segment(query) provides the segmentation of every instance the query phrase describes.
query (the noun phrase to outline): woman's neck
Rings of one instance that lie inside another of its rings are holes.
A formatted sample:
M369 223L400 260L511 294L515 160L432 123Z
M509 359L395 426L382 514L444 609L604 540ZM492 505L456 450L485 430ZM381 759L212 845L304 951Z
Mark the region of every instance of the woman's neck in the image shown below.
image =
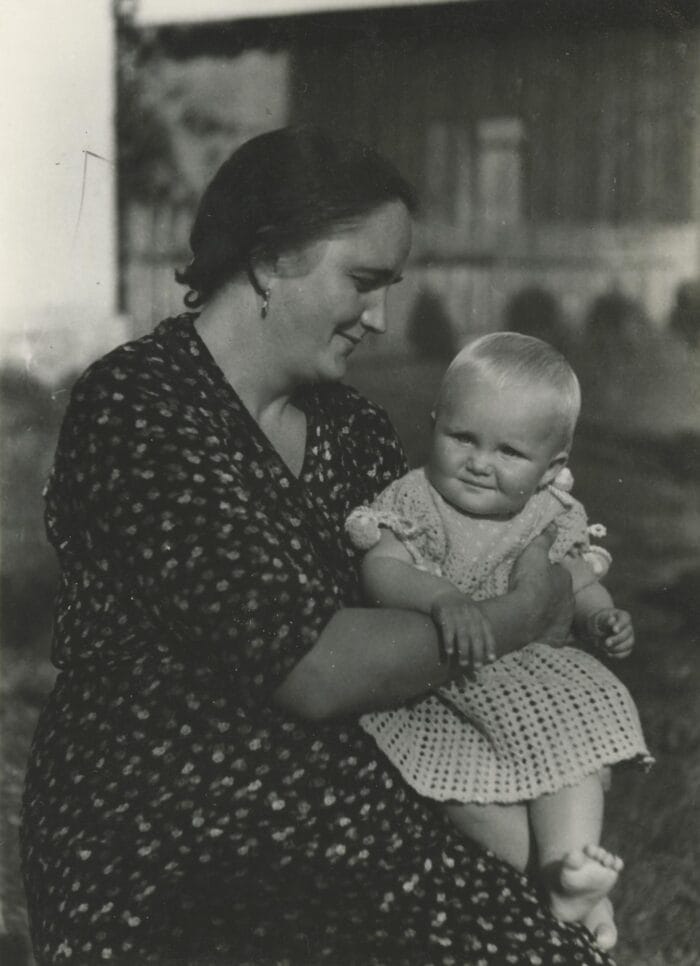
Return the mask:
M247 410L293 475L298 477L303 466L306 444L306 416L292 402L293 395L299 387L290 380L267 335L268 330L261 322L259 305L249 284L233 281L209 301L195 322L198 333L215 361Z
M259 307L255 294L248 283L234 280L226 286L207 303L195 322L198 333L215 361L250 413L261 425L267 421L273 421L282 414L298 387L291 382L281 366L276 365L274 346L267 345L265 328L261 323Z

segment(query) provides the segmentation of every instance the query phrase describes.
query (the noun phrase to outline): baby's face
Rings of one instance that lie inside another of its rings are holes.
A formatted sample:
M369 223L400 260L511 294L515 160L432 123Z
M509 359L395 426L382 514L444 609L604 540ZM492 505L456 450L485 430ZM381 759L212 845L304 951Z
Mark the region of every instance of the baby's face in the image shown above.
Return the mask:
M560 424L550 393L495 385L487 378L465 368L464 372L457 371L451 379L436 418L430 455L426 470L430 482L447 501L464 512L479 516L510 516L520 511L537 490L551 481L566 462L567 453L561 442Z

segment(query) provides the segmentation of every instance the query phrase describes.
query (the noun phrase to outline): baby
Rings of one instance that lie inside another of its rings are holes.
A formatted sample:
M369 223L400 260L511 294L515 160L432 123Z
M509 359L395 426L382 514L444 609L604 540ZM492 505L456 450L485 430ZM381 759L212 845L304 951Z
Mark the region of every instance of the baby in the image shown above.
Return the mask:
M446 372L435 409L432 444L427 466L410 472L385 490L372 506L355 509L346 526L355 545L367 551L362 568L366 596L375 604L419 610L433 616L447 657L469 666L470 676L398 710L367 715L360 721L410 785L423 795L442 802L450 818L463 831L523 872L535 860L555 917L587 924L602 949L612 948L617 938L609 895L623 865L620 859L599 846L603 812L603 775L608 765L624 761L651 763L634 703L624 685L595 657L578 648L534 642L497 660L491 630L476 601L505 594L512 565L525 546L545 531L556 534L549 557L571 570L575 599L575 629L607 658L624 658L632 651L634 636L629 614L617 608L598 578L608 570L609 554L591 544L584 508L568 494L572 480L566 465L580 408L580 389L574 372L559 353L541 340L505 331L477 339L458 354Z

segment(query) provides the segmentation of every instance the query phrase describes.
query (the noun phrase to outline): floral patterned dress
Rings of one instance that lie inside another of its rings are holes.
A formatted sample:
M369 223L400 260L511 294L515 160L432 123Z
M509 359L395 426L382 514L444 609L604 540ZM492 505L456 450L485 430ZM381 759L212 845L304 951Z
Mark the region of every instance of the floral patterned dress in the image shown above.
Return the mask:
M339 608L359 603L356 556L343 533L343 522L354 505L370 501L405 470L401 449L384 414L352 390L337 384L310 387L296 400L308 417L307 447L300 479L293 477L245 409L185 315L162 323L152 335L120 348L91 367L74 388L47 492L47 526L62 567L53 652L59 678L38 723L27 776L22 833L24 872L35 954L39 963L222 964L229 966L417 966L608 963L582 926L563 925L552 919L529 881L452 831L432 804L409 789L354 720L319 724L294 720L272 706L271 695Z

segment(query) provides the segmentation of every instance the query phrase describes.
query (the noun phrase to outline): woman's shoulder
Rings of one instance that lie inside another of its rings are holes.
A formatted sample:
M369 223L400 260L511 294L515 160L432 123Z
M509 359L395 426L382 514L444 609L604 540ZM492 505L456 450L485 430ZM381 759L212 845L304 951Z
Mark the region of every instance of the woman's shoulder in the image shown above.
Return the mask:
M149 333L119 345L89 365L74 383L70 401L75 405L111 400L116 403L135 395L142 397L162 400L167 397L168 389L172 382L172 369L163 335L168 322L175 320L167 320Z

